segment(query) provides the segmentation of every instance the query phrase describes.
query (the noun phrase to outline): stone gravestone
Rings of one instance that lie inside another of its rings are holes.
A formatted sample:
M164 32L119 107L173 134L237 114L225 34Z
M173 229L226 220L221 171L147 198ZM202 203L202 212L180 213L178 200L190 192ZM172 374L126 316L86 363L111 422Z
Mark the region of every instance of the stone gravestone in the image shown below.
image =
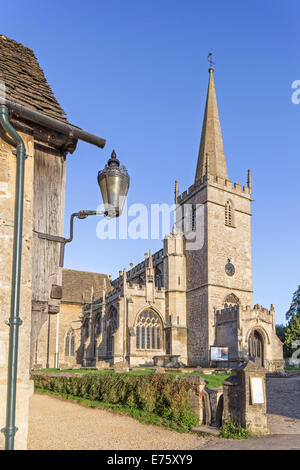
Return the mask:
M122 361L114 364L114 370L116 373L120 373L129 372L129 366L127 361Z
M162 367L157 367L155 371L156 374L165 374L165 369Z
M266 408L266 384L265 377L267 370L250 361L239 370L236 371L236 375L230 377L223 382L223 423L230 419L235 423L240 425L254 434L267 434L268 430Z
M102 370L108 368L109 368L110 364L106 361L103 361L101 360L96 362L96 367L98 370Z

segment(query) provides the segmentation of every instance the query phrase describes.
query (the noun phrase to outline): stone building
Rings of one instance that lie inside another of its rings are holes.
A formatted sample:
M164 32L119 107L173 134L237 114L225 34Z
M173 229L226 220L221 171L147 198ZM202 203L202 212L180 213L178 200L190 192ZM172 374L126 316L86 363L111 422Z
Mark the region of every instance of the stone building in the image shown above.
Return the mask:
M81 346L77 357L82 365L95 365L99 361L110 363L126 360L131 364L172 363L178 362L194 366L236 366L251 358L271 370L283 367L282 345L275 332L275 316L273 306L268 310L257 305L253 306L251 246L251 174L248 169L247 185L232 183L228 176L217 105L213 74L213 68L210 68L208 89L198 158L194 183L179 196L176 184L177 221L172 233L164 239L162 249L155 254L145 254L145 260L128 270L121 271L119 277L112 282L113 289L106 290L104 285L101 297L83 309ZM225 350L225 357L213 356L211 347L218 354Z
M75 151L79 137L102 148L105 144L104 139L93 136L68 123L64 112L56 99L32 50L0 34L0 86L1 112L8 113L8 120L24 143L26 152L23 209L23 226L20 301L19 315L22 322L19 331L16 408L16 425L18 429L15 436L15 449L27 449L27 439L29 400L33 390L33 383L30 379L30 372L40 329L49 323L52 316L56 316L59 311L62 287L62 269L60 265L60 254L64 231L64 219L66 155ZM6 414L9 338L9 328L5 322L9 318L11 309L12 263L14 248L17 159L16 144L0 123L0 331L0 429L5 428ZM0 448L4 447L4 434L0 432Z
M81 318L83 306L90 304L94 299L99 298L103 290L104 283L110 283L107 275L103 274L80 271L68 269L62 269L62 296L59 313L54 316L48 316L48 320L41 327L35 346L33 368L54 368L59 366L61 368L69 368L75 365L77 361L77 351L81 343Z

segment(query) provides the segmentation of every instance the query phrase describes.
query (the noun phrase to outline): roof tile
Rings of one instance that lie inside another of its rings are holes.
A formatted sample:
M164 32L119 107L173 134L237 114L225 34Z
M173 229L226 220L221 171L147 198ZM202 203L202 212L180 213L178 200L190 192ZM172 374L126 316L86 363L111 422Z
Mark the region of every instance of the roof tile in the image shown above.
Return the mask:
M33 50L17 42L0 34L0 80L4 81L6 89L6 97L10 100L27 107L41 112L46 115L67 123L66 115L56 99L35 56Z

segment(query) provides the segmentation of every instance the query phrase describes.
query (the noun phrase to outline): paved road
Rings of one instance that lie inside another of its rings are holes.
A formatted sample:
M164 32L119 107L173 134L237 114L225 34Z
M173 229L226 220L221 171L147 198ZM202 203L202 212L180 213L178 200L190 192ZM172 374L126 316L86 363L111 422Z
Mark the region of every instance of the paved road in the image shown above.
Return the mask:
M300 434L289 435L285 434L281 435L279 434L266 436L254 438L250 438L243 440L233 440L223 439L213 440L202 446L198 449L205 450L300 450Z
M300 434L300 376L294 376L296 377L282 378L271 378L267 379L267 402L268 424L269 429L272 434Z

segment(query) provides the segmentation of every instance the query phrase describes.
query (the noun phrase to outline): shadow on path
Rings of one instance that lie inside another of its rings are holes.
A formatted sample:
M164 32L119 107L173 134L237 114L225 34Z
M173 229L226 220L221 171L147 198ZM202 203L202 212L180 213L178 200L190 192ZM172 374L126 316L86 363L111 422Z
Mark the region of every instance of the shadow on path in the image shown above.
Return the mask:
M199 448L199 449L204 450L300 450L300 434L287 435L285 434L277 434L275 435L271 435L241 440L221 439L217 441L215 440Z

